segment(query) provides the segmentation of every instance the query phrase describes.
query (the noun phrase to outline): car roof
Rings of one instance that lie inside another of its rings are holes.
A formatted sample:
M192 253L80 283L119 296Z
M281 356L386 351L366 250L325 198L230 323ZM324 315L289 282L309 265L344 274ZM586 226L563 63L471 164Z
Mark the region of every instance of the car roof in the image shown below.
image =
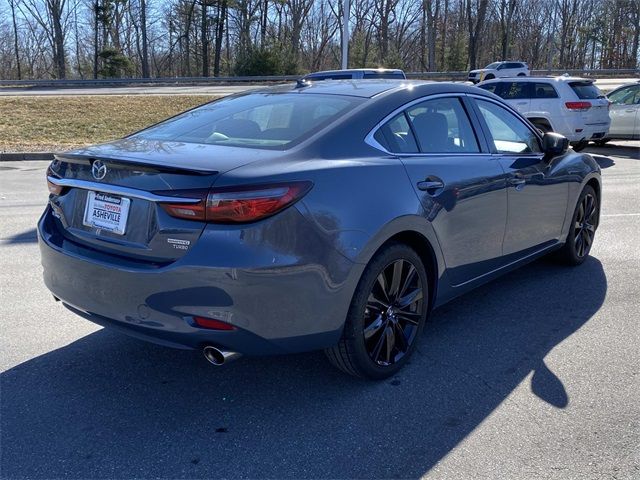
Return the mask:
M352 96L370 98L393 90L397 91L414 89L419 90L421 95L427 95L441 93L488 93L483 90L461 83L398 79L353 79L351 80L326 80L314 82L280 85L256 90L252 90L246 93L265 93L269 94L280 93L315 94L322 94Z
M375 68L358 68L354 69L347 69L327 70L321 71L311 72L304 77L309 77L317 75L337 74L352 73L356 72L379 73L404 73L401 69Z
M505 77L494 79L486 80L480 83L484 84L508 81L528 82L543 81L552 81L561 82L572 81L589 82L594 83L595 79L584 78L580 77L562 76L557 76L553 77L549 76L544 77L538 76L524 76L522 77Z

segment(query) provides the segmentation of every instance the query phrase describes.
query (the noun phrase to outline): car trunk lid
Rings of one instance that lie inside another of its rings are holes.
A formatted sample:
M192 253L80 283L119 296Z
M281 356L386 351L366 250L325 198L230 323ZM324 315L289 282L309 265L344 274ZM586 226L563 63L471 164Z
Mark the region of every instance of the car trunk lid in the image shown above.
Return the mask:
M221 173L276 154L272 152L229 147L130 139L125 139L117 142L57 155L48 172L49 180L63 191L58 195L52 195L50 199L53 214L64 236L78 244L107 253L134 259L159 263L175 261L189 251L198 239L205 226L205 222L172 217L162 208L163 203L177 203L194 204L201 201Z

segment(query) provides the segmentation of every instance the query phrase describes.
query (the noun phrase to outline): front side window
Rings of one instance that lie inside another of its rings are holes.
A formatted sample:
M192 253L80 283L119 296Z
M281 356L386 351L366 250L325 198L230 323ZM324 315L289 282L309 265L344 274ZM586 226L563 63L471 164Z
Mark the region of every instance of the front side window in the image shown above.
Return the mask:
M408 109L407 114L410 120L421 152L426 153L478 153L479 149L477 141L469 120L463 106L458 98L438 98L420 103Z
M479 85L478 87L495 94L499 96L499 93L502 89L503 83L501 82L493 82L491 83L486 84L482 85Z
M499 153L515 153L519 154L536 153L542 152L539 143L535 134L516 116L507 110L493 103L477 99L476 102L490 132L495 149Z
M623 88L610 94L608 98L612 103L622 105L631 105L640 103L640 85L635 86L631 86Z
M529 89L529 83L525 82L505 82L504 87L498 95L507 100L519 99L523 99L530 98Z
M302 94L271 94L257 93L236 97L227 98L201 106L137 133L135 137L151 140L157 140L255 148L284 149L312 135L364 100L360 98L334 95Z

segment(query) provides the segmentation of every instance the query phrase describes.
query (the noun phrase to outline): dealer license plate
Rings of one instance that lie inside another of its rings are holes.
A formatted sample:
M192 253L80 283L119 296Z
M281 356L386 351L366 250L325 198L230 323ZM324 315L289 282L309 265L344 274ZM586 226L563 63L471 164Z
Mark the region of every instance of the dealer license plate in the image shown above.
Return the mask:
M123 235L125 231L131 199L127 198L100 192L89 191L88 193L83 222L84 225L109 231L116 234Z

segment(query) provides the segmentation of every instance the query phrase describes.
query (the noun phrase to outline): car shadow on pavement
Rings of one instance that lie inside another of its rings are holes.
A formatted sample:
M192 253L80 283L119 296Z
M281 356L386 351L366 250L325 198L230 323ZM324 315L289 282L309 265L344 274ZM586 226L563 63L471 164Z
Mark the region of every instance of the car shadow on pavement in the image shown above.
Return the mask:
M166 477L338 478L420 477L451 451L524 382L531 393L559 410L571 403L572 395L545 363L545 355L588 321L603 304L608 284L600 261L591 257L579 268L562 267L542 259L460 298L434 312L411 363L396 377L380 383L349 378L330 367L321 353L242 359L223 368L212 367L196 352L171 350L136 341L104 329L8 370L1 377L2 474L4 478L95 478ZM518 417L530 417L531 423L544 422L536 416L536 404L549 416L546 403L536 400L523 409Z
M602 146L590 145L584 149L584 153L588 153L594 156L595 159L598 154L601 158L613 156L628 159L640 160L640 142L632 142L638 145L633 145L623 144L617 145L613 143L608 143Z
M5 238L0 238L0 245L19 244L29 243L33 243L37 242L37 233L35 228L33 228L18 234Z

